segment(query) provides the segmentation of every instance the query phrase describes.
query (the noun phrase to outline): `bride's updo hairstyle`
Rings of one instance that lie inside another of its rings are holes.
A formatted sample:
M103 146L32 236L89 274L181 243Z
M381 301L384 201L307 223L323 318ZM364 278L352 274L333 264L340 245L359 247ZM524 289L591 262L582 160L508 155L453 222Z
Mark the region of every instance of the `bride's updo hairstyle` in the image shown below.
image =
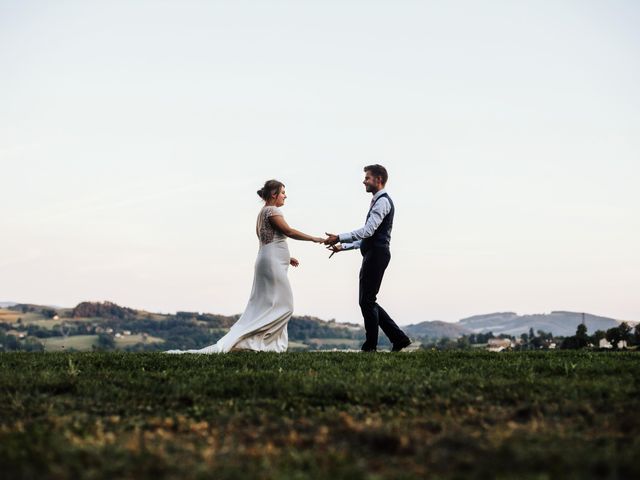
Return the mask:
M275 180L268 180L261 189L257 191L258 196L263 200L266 201L271 198L272 195L279 193L281 189L285 186L282 182Z

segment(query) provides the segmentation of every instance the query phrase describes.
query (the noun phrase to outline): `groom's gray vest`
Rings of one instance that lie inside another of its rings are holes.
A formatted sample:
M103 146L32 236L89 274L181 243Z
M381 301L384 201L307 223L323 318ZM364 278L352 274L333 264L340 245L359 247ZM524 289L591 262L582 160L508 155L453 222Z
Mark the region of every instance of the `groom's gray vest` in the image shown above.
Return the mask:
M389 212L384 218L382 222L371 237L362 240L360 247L363 256L371 247L378 247L389 248L395 210L393 202L388 194L384 193L379 197L376 200L371 206L367 215L367 220L368 220L374 205L382 198L386 197L390 204L391 208Z

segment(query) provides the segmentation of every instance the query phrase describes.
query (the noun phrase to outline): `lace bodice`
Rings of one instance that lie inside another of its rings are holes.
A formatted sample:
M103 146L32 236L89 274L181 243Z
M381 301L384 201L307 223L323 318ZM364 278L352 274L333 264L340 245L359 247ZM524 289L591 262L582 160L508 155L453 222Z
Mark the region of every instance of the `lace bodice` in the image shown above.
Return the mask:
M285 235L274 227L269 220L269 216L283 215L281 210L274 206L266 206L261 209L257 219L256 232L260 242L260 245L266 245L275 241L287 239Z

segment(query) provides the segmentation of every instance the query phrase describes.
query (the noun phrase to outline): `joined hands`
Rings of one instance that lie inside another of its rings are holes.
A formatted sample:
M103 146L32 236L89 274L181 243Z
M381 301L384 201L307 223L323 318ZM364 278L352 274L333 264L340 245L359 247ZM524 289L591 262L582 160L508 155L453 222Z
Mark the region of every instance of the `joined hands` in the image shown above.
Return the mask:
M331 258L334 254L339 252L343 250L342 245L339 244L339 236L331 233L325 232L327 236L324 242L328 250L332 252L329 258Z
M339 242L339 238L337 235L326 232L324 233L328 236L327 237L324 241L324 244L327 245L334 245Z
M327 249L332 252L329 258L330 258L336 253L343 251L343 247L339 243L339 237L338 235L325 232L327 236L326 238L317 237L313 237L312 241L315 243L319 243L325 245Z

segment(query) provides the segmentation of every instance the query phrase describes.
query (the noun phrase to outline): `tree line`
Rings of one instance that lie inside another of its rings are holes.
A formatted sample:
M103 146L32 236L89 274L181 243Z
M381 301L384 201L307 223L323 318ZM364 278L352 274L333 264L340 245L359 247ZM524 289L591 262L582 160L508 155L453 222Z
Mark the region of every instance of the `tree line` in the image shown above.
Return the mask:
M598 348L602 339L607 340L613 350L617 350L621 344L629 346L636 346L640 345L640 323L636 325L633 330L626 322L622 322L619 326L611 328L605 331L601 330L596 330L592 335L588 335L586 324L578 324L575 335L564 338L561 348L566 349L580 349L590 347L594 347Z

